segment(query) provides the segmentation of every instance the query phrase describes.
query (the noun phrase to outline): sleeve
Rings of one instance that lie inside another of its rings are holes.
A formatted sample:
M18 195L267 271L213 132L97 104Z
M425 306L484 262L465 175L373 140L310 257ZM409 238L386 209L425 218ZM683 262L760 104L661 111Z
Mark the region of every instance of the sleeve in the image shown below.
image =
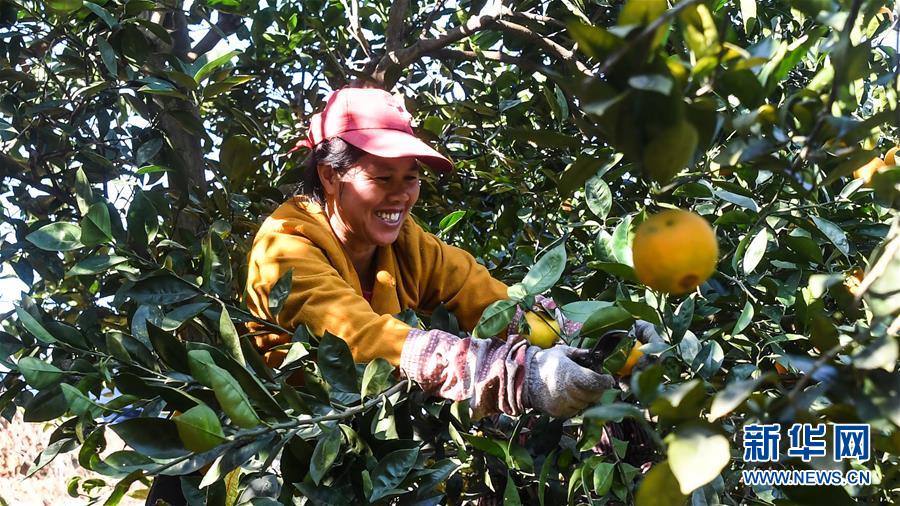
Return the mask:
M247 298L248 310L257 317L274 322L291 331L304 323L318 336L327 331L346 340L356 362L367 362L379 356L399 366L402 347L411 327L389 315L380 315L374 312L368 302L343 279L322 250L302 235L279 232L268 232L258 237L251 250L248 267ZM273 318L268 304L269 294L275 284L289 269L293 269L291 289L279 314ZM273 346L288 341L290 336L264 334L256 337L257 346L264 351ZM268 363L279 362L277 358L266 356Z
M484 309L493 302L507 298L507 286L502 282L492 277L486 267L478 263L472 255L462 249L448 245L433 235L426 232L417 224L410 228L412 243L418 245L413 249L412 261L418 264L413 266L413 271L420 273L418 277L419 305L421 310L429 312L443 302L457 317L463 330L470 332L474 329Z

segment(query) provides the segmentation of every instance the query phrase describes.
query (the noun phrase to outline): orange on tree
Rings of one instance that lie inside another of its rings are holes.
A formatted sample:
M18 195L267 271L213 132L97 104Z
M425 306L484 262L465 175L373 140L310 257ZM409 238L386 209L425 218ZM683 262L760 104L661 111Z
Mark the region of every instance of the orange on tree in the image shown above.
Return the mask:
M682 294L693 290L711 276L715 270L718 257L718 244L714 231L707 221L698 215L688 211L677 209L669 209L651 216L637 227L632 247L634 269L639 281L647 286L665 293Z
M855 268L850 272L849 272L843 282L843 284L851 294L856 295L856 294L860 287L864 276L864 272L859 268Z
M557 321L545 314L529 311L525 313L525 318L530 328L530 333L525 336L530 343L545 349L552 347L556 342L560 335L560 327Z
M854 171L853 174L854 178L859 179L863 179L866 184L869 183L873 175L887 165L884 160L878 157L874 157L868 162Z
M617 372L618 375L623 377L628 376L632 373L633 368L644 354L640 349L643 343L635 342L624 364Z
M889 166L896 165L896 153L900 147L895 146L889 150L885 155L884 160L885 164Z

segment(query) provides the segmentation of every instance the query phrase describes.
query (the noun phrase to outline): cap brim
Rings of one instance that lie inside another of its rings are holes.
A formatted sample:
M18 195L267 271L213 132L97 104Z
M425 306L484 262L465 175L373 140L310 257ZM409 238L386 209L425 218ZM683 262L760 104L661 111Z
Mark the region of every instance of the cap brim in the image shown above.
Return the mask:
M448 159L416 137L406 132L390 129L365 129L342 132L338 136L347 142L368 153L385 158L413 157L435 170L441 172L451 172L454 164Z

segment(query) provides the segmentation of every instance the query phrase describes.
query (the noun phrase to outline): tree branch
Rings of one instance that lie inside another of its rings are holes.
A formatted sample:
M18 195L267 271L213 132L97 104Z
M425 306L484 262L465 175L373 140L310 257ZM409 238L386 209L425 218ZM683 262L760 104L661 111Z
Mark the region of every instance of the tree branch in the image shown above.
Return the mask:
M533 21L536 21L545 24L557 26L557 28L566 29L567 25L563 22L558 20L558 19L533 13L529 12L520 12L504 11L507 13L515 17L519 17Z
M589 69L576 59L574 51L569 50L562 46L524 26L500 19L495 22L503 31L519 35L533 41L547 51L555 55L561 59L569 63L574 63L578 70L585 74L590 74Z
M481 58L493 61L514 65L524 70L541 73L549 77L555 77L556 75L544 66L535 63L533 60L521 58L498 51L486 51L480 52L443 48L428 53L422 56L428 56L440 59L446 59L468 61L477 61Z
M208 33L186 54L188 58L193 61L214 48L218 42L236 32L240 27L242 23L242 18L237 15L221 12L218 22L212 26Z
M400 50L403 44L404 25L408 6L408 0L400 0L392 2L389 14L388 24L385 33L385 49L388 54Z

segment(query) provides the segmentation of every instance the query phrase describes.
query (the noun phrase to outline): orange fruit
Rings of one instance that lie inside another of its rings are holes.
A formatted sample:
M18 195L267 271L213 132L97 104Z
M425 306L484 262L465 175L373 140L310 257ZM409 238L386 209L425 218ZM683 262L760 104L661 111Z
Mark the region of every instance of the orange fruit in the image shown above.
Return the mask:
M848 273L846 278L844 279L843 284L848 290L851 294L856 295L857 291L858 291L864 276L864 272L860 268L855 268L849 273Z
M530 328L530 333L525 336L530 343L545 349L552 347L556 342L560 334L560 328L558 322L549 316L530 311L525 313L525 318Z
M777 120L777 112L774 106L770 104L764 104L757 109L757 117L760 122L765 125L770 125L774 124Z
M787 374L788 371L786 367L779 363L775 362L775 368L778 375L783 375Z
M651 216L637 227L632 247L634 270L639 281L647 286L665 293L682 294L693 290L711 276L715 270L718 257L718 244L714 231L707 221L698 215L688 211L677 209L669 209Z
M900 148L894 147L887 152L884 158L884 163L889 166L893 165L897 165L896 160L896 153Z
M630 375L634 367L638 361L644 354L640 349L643 343L635 342L624 364L617 373L620 376L625 377Z
M887 165L884 160L878 157L875 157L852 173L855 179L863 179L866 184L869 183L873 175Z

